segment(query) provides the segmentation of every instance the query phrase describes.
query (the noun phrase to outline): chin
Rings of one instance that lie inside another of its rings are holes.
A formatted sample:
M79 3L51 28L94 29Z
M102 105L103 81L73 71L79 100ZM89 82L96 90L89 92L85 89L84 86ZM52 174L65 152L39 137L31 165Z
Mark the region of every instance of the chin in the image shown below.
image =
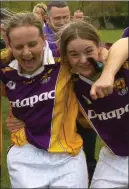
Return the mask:
M92 78L93 74L91 73L83 73L80 75L82 75L87 78L89 79Z

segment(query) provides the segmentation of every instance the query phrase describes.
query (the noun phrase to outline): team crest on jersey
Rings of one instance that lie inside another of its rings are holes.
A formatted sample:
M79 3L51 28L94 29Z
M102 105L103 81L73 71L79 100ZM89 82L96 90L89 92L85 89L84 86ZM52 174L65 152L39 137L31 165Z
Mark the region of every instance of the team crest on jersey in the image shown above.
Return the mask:
M42 79L40 83L43 84L48 83L50 81L50 77L46 77L48 78L44 78L43 81Z
M114 84L115 89L118 93L118 94L122 96L122 95L126 95L128 92L128 87L126 85L124 78L119 78L121 79L116 80Z
M40 83L43 84L48 83L49 82L51 78L50 79L50 75L53 69L51 69L43 76L42 77Z
M10 90L14 90L16 87L16 83L12 81L9 81L6 85Z

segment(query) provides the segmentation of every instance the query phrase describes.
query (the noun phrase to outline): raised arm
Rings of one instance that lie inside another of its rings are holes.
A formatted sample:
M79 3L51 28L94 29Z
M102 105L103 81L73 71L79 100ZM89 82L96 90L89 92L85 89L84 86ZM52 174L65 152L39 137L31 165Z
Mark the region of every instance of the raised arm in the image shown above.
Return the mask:
M99 98L103 98L103 97L108 95L112 93L113 92L113 88L114 80L116 74L119 70L123 64L128 58L128 38L122 38L113 44L109 51L109 53L108 58L103 71L100 77L92 86L90 93L91 97L95 100Z

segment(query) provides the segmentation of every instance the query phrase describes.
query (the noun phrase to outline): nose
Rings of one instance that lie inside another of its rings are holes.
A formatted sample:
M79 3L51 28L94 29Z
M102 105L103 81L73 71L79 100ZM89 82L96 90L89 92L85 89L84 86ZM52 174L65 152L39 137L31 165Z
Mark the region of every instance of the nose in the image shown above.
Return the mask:
M86 63L87 61L87 56L85 55L81 55L80 58L80 63Z
M63 18L61 18L60 23L62 26L65 24L65 19Z
M26 45L23 49L23 56L25 57L31 55L31 51L30 50Z

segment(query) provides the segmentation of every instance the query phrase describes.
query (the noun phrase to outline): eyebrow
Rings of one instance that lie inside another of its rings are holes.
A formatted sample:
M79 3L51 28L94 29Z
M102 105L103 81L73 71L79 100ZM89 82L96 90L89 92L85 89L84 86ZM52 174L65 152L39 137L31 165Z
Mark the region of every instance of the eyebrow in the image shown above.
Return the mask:
M66 52L71 53L75 53L77 51L75 50L69 50ZM94 47L91 46L89 46L84 49L86 50L90 50Z
M37 43L36 39L35 41L31 41L26 44ZM15 46L23 46L23 44L22 44L18 43L20 44L15 44Z
M74 52L75 53L77 51L71 50L66 51L69 53L73 53Z
M91 46L89 46L84 49L86 50L88 50L94 47Z
M28 44L33 43L37 43L36 39L35 41L29 41Z

